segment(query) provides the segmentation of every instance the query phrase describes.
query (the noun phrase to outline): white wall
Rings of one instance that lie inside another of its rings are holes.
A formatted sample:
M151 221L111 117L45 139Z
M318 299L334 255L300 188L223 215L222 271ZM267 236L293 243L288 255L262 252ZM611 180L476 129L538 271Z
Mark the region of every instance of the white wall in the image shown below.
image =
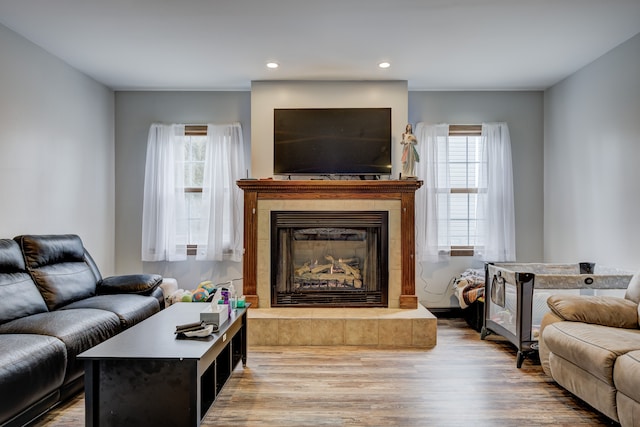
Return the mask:
M242 263L197 261L192 258L184 262L166 262L142 263L141 258L141 232L145 161L148 132L150 125L155 122L195 124L240 122L242 127L247 156L250 151L251 142L250 123L250 92L116 92L116 132L116 228L115 232L116 250L116 270L122 275L141 271L176 278L180 287L193 290L201 280L214 280L216 283L242 277Z
M112 91L84 75L7 28L0 25L0 158L0 197L2 204L0 211L0 238L11 238L19 234L45 234L72 233L80 235L104 275L111 275L114 270L114 96Z
M251 98L251 137L253 142L251 153L252 176L258 178L273 177L273 108L279 108L388 108L392 108L392 176L397 177L400 170L401 145L400 140L407 122L407 81L257 81L252 83Z
M543 92L409 92L409 122L415 124L421 121L430 124L440 123L459 124L479 124L483 122L505 121L509 127L512 147L515 201L516 253L518 262L541 262L543 257ZM421 302L428 307L435 308L458 306L449 284L451 278L467 268L483 268L483 264L468 257L451 257L449 262L419 264L416 271L416 290Z
M598 264L634 270L640 270L640 34L631 39L545 92L545 162L544 259L549 262L567 262L592 261Z

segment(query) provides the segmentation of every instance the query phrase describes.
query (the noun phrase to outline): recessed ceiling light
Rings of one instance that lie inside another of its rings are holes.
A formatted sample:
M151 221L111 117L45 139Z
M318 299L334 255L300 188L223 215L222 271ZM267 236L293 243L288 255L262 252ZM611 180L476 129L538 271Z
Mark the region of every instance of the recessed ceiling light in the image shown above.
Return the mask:
M268 62L266 65L267 67L271 69L275 69L279 67L279 64L275 62Z
M386 62L381 62L378 64L379 68L383 68L384 69L389 68L391 64L390 63L385 61Z

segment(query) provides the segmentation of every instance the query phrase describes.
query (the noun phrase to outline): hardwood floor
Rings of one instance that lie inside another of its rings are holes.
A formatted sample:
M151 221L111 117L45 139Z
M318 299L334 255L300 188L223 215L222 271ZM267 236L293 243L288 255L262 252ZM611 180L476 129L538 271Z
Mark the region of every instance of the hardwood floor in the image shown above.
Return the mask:
M515 367L515 348L498 336L490 336L485 341L461 319L438 319L438 345L432 350L377 349L358 347L250 347L247 368L238 367L203 421L202 426L271 426L421 426L600 426L617 425L587 406L551 381L543 372L538 362L526 359L521 369ZM36 426L76 427L84 425L84 399L80 396L56 409L37 422Z

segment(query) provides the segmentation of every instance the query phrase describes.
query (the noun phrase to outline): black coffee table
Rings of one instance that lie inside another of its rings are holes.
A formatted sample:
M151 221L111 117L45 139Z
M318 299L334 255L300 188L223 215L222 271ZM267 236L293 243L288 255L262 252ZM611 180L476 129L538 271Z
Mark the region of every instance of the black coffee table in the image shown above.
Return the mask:
M176 339L174 332L176 325L198 321L200 312L206 308L207 303L179 303L173 305L114 337L80 354L77 358L85 360L85 388L86 426L199 426L202 418L215 400L217 395L239 362L246 366L247 307L235 310L227 321L211 337L198 339Z

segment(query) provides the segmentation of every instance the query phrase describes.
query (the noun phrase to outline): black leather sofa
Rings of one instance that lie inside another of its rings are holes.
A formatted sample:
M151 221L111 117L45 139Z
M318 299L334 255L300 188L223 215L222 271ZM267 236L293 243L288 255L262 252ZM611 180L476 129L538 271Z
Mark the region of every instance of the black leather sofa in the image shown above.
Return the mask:
M0 239L0 426L22 426L82 389L84 365L75 358L78 354L152 315L165 307L160 285L162 276L145 274L102 278L96 265L77 235L24 235L11 239Z

